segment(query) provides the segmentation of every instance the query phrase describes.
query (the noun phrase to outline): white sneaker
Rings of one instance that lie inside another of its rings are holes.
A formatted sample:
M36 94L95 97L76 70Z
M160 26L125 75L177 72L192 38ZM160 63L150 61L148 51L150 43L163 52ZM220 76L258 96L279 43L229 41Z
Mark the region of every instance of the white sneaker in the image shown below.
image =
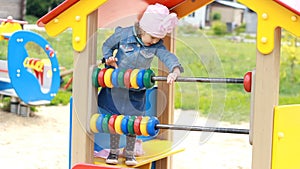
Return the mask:
M114 165L118 164L118 156L119 155L110 153L106 160L107 165L108 164L112 164Z
M131 156L127 156L125 162L126 165L129 166L133 166L138 164L134 156L135 155L129 155Z

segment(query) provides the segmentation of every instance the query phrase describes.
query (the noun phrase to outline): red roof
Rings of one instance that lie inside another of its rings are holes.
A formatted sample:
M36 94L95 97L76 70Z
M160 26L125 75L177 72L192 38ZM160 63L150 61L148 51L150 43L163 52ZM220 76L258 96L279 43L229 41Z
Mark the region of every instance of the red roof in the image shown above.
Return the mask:
M42 27L46 24L52 20L64 11L66 10L81 0L65 0L65 1L48 13L38 20L37 23L38 26ZM159 3L164 5L171 9L178 5L182 3L187 0L144 0L146 3L151 4ZM119 4L119 1L118 2Z
M300 15L300 3L296 1L298 1L299 0L294 0L294 2L292 1L276 0L275 0L276 2L288 9L298 15ZM295 5L297 6L292 6Z
M80 0L65 0L65 1L48 13L38 20L37 23L38 26L42 27L56 17L64 11L71 7L72 6Z

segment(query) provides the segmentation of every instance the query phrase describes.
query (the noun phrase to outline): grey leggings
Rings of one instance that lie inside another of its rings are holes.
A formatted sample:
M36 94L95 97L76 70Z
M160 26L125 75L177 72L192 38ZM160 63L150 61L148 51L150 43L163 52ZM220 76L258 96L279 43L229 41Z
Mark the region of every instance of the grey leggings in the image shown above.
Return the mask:
M128 156L134 155L134 151L136 138L136 135L128 134L130 135L126 135L126 146L124 150L124 153L125 157ZM119 154L119 151L118 148L119 150L120 135L118 134L110 134L110 152L114 154Z

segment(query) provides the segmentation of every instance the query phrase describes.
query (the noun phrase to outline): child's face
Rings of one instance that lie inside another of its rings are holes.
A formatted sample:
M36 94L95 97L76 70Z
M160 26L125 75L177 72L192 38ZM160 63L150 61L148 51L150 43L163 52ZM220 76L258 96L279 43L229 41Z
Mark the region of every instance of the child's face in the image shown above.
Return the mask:
M159 43L160 38L158 38L154 37L149 34L145 32L141 35L142 42L143 42L145 46L150 46L156 44L158 41Z

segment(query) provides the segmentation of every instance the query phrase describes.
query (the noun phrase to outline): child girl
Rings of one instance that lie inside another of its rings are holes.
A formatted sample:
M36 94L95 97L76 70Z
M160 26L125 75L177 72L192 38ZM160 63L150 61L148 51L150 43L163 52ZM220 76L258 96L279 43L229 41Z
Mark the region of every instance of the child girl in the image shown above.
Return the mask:
M169 73L167 77L167 83L172 84L181 73L183 69L176 56L168 51L163 44L163 38L174 29L178 21L177 15L174 13L169 13L168 8L160 4L156 4L154 5L149 5L138 23L133 26L124 28L118 27L115 30L114 34L109 37L104 43L102 47L103 54L105 61L107 67L112 67L122 69L146 69L150 68L152 59L156 56L162 61L169 70ZM106 88L102 88L98 96L98 106L101 113L129 115L134 116L142 116L145 112L145 89ZM125 164L131 166L137 164L134 154L136 135L128 134L126 137L126 145L124 149ZM119 147L120 135L116 134L110 134L110 153L106 160L106 163L111 164L117 164L118 162ZM115 56L113 56L114 50L118 50Z

